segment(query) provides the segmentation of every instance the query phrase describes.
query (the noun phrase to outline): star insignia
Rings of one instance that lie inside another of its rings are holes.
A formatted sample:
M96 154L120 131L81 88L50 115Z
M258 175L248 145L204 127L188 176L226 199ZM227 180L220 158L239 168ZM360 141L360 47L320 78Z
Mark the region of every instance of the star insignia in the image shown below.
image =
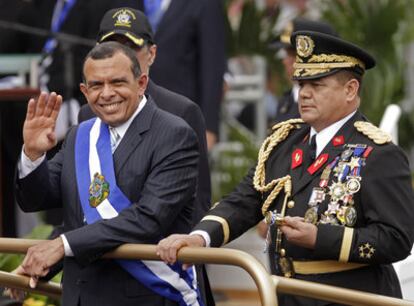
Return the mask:
M365 244L360 245L358 249L359 249L359 254L360 258L362 258L371 259L373 256L375 252L375 248L369 243L365 243Z
M351 160L348 165L349 165L351 170L355 169L353 168L358 168L360 165L359 160L361 159L358 157L352 157Z

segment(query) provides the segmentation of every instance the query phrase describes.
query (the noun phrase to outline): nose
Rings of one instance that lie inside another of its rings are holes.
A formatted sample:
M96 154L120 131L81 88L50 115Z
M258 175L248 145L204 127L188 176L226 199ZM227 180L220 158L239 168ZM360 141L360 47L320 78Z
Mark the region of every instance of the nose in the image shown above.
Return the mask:
M110 100L115 94L115 92L110 84L105 84L102 89L101 95L100 95L102 99L106 100Z
M299 93L299 97L303 99L305 98L309 98L311 94L310 85L306 83L300 85Z

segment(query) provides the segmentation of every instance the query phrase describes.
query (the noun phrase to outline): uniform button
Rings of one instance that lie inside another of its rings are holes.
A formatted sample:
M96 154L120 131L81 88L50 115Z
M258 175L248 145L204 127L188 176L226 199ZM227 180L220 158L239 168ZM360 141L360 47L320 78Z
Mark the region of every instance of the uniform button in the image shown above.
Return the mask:
M285 257L286 253L285 249L282 248L280 251L280 255L283 257Z
M288 202L288 208L290 208L290 209L294 207L295 205L294 200L293 202L292 200Z

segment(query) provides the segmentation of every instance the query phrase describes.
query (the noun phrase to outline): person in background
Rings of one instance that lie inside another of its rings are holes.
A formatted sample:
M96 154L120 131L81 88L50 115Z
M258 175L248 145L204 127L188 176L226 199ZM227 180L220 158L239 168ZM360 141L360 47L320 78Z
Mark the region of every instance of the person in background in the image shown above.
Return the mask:
M358 109L361 102L360 93L364 73L375 66L375 59L360 47L332 35L310 31L293 32L291 39L297 54L292 78L299 83L299 111L302 119L291 119L275 126L272 133L265 141L260 151L257 164L230 195L221 200L194 228L190 235L175 234L160 241L156 251L165 262L172 263L176 261L177 250L185 246L218 247L238 237L265 217L275 238L267 240L274 250L271 255L276 266L276 275L402 298L400 284L392 264L408 256L412 248L414 237L412 222L414 215L414 198L408 161L403 151L391 142L391 137L368 121ZM326 303L312 299L289 295L278 295L280 305L320 305Z

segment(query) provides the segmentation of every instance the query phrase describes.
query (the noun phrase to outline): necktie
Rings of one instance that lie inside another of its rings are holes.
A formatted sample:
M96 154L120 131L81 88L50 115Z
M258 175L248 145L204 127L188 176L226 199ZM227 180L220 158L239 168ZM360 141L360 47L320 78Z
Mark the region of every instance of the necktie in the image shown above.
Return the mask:
M145 12L151 25L153 32L155 32L163 14L162 7L162 1L164 0L144 0L144 4Z
M311 138L311 140L309 146L309 153L311 161L314 161L316 157L316 134L314 134Z
M110 131L111 150L112 154L115 151L118 145L120 139L120 135L118 133L115 128L110 127L109 129Z

